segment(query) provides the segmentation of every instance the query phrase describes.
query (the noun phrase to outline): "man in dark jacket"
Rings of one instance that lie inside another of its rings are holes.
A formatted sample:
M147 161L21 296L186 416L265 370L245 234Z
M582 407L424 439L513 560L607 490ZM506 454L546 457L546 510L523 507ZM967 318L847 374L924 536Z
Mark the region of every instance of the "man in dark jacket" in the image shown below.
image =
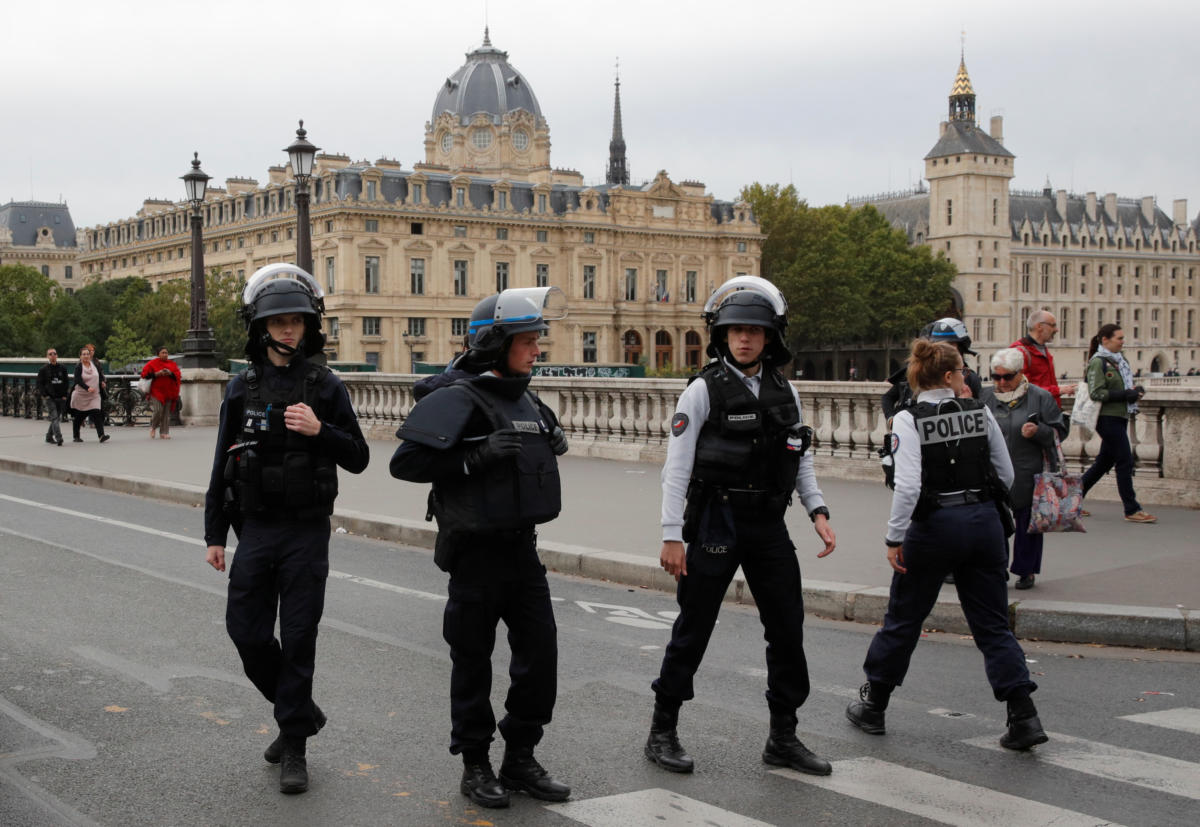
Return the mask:
M47 352L48 363L39 370L37 381L39 392L46 400L49 425L45 438L46 442L62 446L61 422L65 413L70 384L70 377L65 367L59 364L56 349L51 347Z

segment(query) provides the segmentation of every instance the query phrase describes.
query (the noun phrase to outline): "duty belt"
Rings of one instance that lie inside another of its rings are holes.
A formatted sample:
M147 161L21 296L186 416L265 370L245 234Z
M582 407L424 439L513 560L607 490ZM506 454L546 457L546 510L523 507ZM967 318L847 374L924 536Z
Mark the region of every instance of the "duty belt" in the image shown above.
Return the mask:
M968 490L952 493L938 493L933 496L940 507L949 507L989 502L992 498L988 493L980 490Z

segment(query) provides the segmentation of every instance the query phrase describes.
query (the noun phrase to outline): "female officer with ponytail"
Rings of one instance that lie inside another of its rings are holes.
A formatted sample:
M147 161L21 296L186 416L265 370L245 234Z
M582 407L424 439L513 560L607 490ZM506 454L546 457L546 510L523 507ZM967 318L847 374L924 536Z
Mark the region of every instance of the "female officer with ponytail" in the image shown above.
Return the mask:
M917 405L896 414L892 427L899 444L895 447L895 488L885 542L887 559L894 571L885 621L870 645L864 665L867 681L860 690L860 701L851 703L845 713L853 724L869 734L885 734L884 715L892 691L903 682L924 621L933 608L946 574L953 573L961 605L976 643L984 657L986 673L996 699L1008 703L1008 729L999 741L1003 747L1022 751L1048 740L1029 694L1037 688L1029 674L1023 652L1009 628L1005 577L1006 545L1007 492L1014 475L1005 440L989 410L977 400L963 397L965 367L960 353L953 345L918 339L912 343L907 382L917 393Z

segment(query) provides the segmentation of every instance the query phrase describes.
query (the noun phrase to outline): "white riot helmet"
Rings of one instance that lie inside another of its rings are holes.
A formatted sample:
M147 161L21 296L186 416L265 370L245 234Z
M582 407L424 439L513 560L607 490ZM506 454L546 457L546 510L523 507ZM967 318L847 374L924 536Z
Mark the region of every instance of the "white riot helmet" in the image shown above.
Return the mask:
M320 328L324 310L323 291L315 279L300 267L286 262L264 266L251 276L242 292L242 305L240 313L248 333L246 351L248 358L263 358L267 346L287 356L299 351L308 357L322 351L325 340ZM271 339L266 330L265 318L284 314L302 314L305 319L305 335L297 347L293 348Z
M727 327L735 325L752 325L764 328L768 341L761 358L770 366L779 366L791 361L792 357L783 340L787 325L787 302L777 287L767 280L757 276L741 275L729 280L715 290L704 307L703 316L710 331L709 356L730 358L727 343Z

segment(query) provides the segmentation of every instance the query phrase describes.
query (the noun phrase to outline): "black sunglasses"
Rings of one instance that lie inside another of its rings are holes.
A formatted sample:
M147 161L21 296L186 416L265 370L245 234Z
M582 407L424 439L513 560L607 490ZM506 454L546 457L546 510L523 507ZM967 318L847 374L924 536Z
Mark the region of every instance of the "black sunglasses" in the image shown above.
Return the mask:
M1010 374L992 373L991 372L990 376L992 380L997 381L1007 381L1013 379L1018 375L1014 373Z

